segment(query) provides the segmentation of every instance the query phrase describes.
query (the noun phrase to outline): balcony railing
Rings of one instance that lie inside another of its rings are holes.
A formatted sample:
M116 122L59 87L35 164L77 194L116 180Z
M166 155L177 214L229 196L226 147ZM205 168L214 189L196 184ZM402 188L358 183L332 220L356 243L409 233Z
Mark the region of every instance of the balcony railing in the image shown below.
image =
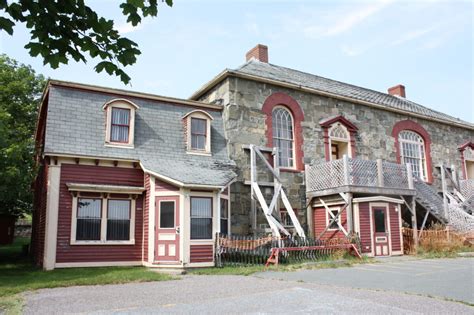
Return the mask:
M381 160L368 160L354 159L344 156L343 159L336 160L314 165L306 165L305 175L307 192L312 192L325 191L337 188L346 187L345 191L349 191L370 192L371 188L380 189L392 189L397 195L400 191L413 190L413 177L409 166L392 163Z
M469 199L473 194L474 196L474 179L467 179L465 180L461 180L459 181L461 193L466 199Z

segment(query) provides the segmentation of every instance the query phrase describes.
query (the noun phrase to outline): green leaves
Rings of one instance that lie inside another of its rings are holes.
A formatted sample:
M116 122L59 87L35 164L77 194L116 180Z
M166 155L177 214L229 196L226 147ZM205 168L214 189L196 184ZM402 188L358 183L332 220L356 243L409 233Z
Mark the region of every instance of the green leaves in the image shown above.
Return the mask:
M30 212L32 208L32 194L31 187L35 174L35 164L33 158L35 149L33 135L36 123L37 109L45 81L41 75L37 75L30 67L20 64L4 55L0 55L0 213L6 213L16 215Z
M84 0L65 0L61 1L47 0L40 1L34 0L26 0L10 3L4 0L0 0L0 13L7 17L0 17L0 29L11 35L13 34L13 26L17 23L23 23L30 30L31 40L25 47L33 57L41 57L44 64L56 68L63 64L67 64L70 59L86 62L87 54L92 58L101 60L94 68L99 73L105 70L108 74L117 76L126 84L130 83L130 78L122 68L136 63L137 56L141 54L137 44L126 37L122 37L114 27L114 21L100 16L93 10L84 4ZM128 22L135 26L142 22L142 19L148 16L156 16L158 12L158 0L123 0L120 7ZM165 0L166 5L172 7L172 0Z
M0 28L1 30L5 30L8 34L13 35L13 27L15 24L14 22L9 19L2 17L0 17Z

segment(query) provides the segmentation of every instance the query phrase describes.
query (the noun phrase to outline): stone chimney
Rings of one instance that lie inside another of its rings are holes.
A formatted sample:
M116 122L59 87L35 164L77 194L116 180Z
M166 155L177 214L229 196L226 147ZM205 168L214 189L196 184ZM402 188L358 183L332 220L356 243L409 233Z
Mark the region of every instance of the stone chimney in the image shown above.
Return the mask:
M390 95L399 96L405 98L406 98L405 87L405 86L400 84L395 86L388 88L388 92Z
M264 45L259 44L253 48L246 53L246 61L248 61L252 59L255 59L261 62L269 63L268 62L268 47Z

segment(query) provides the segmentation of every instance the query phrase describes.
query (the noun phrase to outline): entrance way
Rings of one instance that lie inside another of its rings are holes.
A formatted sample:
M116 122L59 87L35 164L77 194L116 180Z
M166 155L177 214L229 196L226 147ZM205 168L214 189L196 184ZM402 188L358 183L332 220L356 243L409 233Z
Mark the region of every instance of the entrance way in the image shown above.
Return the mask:
M374 234L373 235L373 239L375 251L375 256L386 256L390 255L389 248L390 237L388 228L388 224L387 220L388 214L387 207L379 207L373 207L373 230Z
M179 214L179 197L156 197L155 232L155 261L161 263L175 263L180 261L179 252L180 229Z

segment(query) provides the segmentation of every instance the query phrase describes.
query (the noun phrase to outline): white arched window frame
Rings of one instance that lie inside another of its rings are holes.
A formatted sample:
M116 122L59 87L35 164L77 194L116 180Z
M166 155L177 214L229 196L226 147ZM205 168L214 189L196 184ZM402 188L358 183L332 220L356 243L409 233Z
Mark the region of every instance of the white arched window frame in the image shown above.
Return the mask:
M106 114L106 128L105 145L107 146L133 148L134 146L134 137L135 113L139 108L137 105L130 101L125 99L115 99L106 103L103 108Z
M426 157L425 144L423 139L418 133L408 130L404 130L399 133L399 141L401 157L401 161L405 164L410 163L412 170L413 174L418 177L422 179L423 181L427 181L427 168Z
M295 152L294 129L294 121L293 117L291 113L286 107L282 106L276 106L272 112L272 136L273 146L277 148L279 153L278 166L284 168L295 169Z
M184 115L182 119L186 119L186 146L188 154L207 155L211 155L211 123L213 118L210 114L205 111L201 110L194 110Z
M345 126L338 122L332 125L331 126L328 131L329 138L330 158L332 161L332 144L335 143L345 143L347 146L347 151L348 157L352 157L352 154L350 138L350 134L348 130Z

